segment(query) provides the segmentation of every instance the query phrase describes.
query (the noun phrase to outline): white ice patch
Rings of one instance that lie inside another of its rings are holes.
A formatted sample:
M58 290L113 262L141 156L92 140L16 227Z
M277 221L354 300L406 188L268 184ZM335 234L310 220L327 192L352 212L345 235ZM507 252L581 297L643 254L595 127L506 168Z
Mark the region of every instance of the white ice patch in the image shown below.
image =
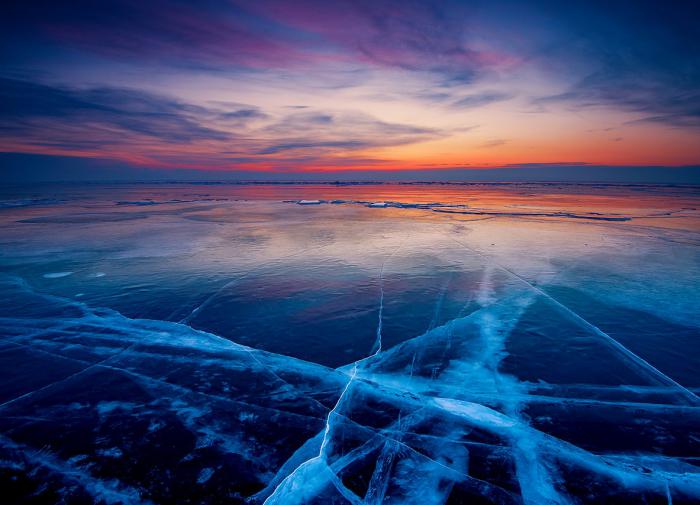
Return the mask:
M483 427L492 428L511 428L517 425L517 422L502 414L480 404L466 402L444 398L436 398L435 403L440 407L454 414L467 418L471 421Z
M114 458L120 458L123 454L123 452L117 447L111 447L113 448L105 449L100 449L95 452L100 455L105 457Z
M104 415L109 414L117 410L123 410L130 411L134 409L137 405L135 403L118 401L102 401L97 404L96 408L99 415Z
M54 279L66 277L71 275L74 273L71 271L64 271L62 272L57 272L47 273L42 276L45 278L50 279Z
M203 468L200 472L197 479L197 483L199 484L203 484L207 482L212 476L214 474L214 470L211 468Z

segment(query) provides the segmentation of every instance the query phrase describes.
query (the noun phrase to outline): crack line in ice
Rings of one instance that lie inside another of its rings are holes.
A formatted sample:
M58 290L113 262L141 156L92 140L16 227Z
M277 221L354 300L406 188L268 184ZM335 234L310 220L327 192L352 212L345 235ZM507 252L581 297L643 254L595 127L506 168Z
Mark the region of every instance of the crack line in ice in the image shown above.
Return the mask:
M75 362L84 365L92 365L92 362L69 356L65 356L57 353L42 349L35 345L30 345L17 342L13 341L6 341L8 344L35 352L40 354L44 354L53 357Z
M453 474L455 478L461 481L474 481L491 489L495 489L512 496L512 492L481 479L471 476L449 466L432 458L426 454L417 450L399 439L391 436L388 433L394 432L391 427L379 429L359 424L355 421L346 417L342 414L336 414L346 421L362 429L367 430L373 433L374 437L368 440L361 446L359 446L332 463L325 468L330 468L333 475L335 475L351 464L378 447L379 443L378 439L382 440L386 443L395 443L412 453L417 457L437 466ZM414 414L422 408L416 405L417 409Z
M62 330L68 336L82 337L85 333L74 331L67 331L66 328L94 325L95 329L103 331L107 328L107 321L96 312L102 311L107 313L111 316L119 318L119 322L110 318L108 330L113 331L120 331L124 334L116 334L108 341L113 341L118 337L123 341L127 334L153 337L153 329L136 327L133 325L142 322L149 324L163 322L158 320L131 319L111 309L91 310L86 304L71 299L37 292L22 278L12 278L18 286L35 295L63 303L69 306L79 306L84 314L82 318L76 319L62 319L59 324L47 328L33 335L18 336L21 338L37 336L47 332ZM0 404L0 409L40 392L58 385L97 367L113 369L147 378L147 377L119 367L107 365L110 361L122 354L132 350L139 344L148 343L134 338L130 345L95 362L91 362L57 354L30 345L12 341L8 343L88 365L84 368L59 380L24 394ZM262 351L241 345L220 336L194 329L187 325L168 321L167 325L181 326L199 336L204 336L245 352L263 369L267 370L280 381L288 386L293 387L267 366L260 362L254 353ZM236 400L228 400L234 403L238 403L255 407L264 408L258 405ZM313 397L307 398L325 410L328 408ZM48 346L55 345L53 341L43 341L44 345ZM279 411L284 413L308 417L303 415L287 411ZM184 388L193 393L206 395L208 394ZM214 395L209 395L223 401L227 399ZM166 383L172 387L180 387L171 383ZM104 338L101 334L93 337ZM286 356L279 355L287 359L292 359ZM303 363L308 363L302 360L297 360Z
M220 288L210 295L200 304L191 310L190 314L181 319L178 323L187 324L204 308L223 291L243 279L256 273L252 271L248 271L223 284ZM291 254L279 257L267 262L257 265L258 270L263 269L284 260L292 258L313 251L329 247L329 244L304 249Z
M59 296L48 293L42 293L39 295L45 298L45 299L62 303L68 303L79 310L85 315L90 314L90 309L87 304L71 299L64 298ZM38 294L24 278L16 276L8 276L6 279L9 283L14 284L28 292L34 294Z
M255 355L256 352L261 352L256 349L246 348L244 350L248 353L255 362L263 369L267 371L277 379L291 388L296 390L296 387L291 384L287 381L281 378L271 367L267 365L262 363ZM327 407L313 397L307 396L307 399L309 399L315 403L324 410L327 410Z
M361 505L364 503L363 500L352 491L346 487L334 472L326 465L325 469L328 474L330 481L342 496L348 500L351 504L356 505Z
M637 366L651 375L661 382L676 387L686 400L696 405L700 405L700 398L695 394L655 367L647 361L626 347L620 342L585 319L577 313L540 288L534 285L518 274L477 250L450 236L452 240L483 258L520 281L536 292L550 301L567 314L582 326L590 330L607 342L614 348L624 355Z
M96 367L114 370L125 373L148 383L176 389L182 393L188 393L236 405L244 405L255 408L272 411L305 418L321 419L319 417L311 416L281 409L277 409L248 402L238 399L233 399L210 393L200 391L184 386L161 380L121 367L107 364L111 358L117 358L116 354L108 356L103 360L96 362L91 362L41 349L36 346L14 342L8 342L12 345L58 358L76 362L87 366L73 375L45 386L49 388L69 380L75 376ZM323 410L327 410L326 406L309 396L305 397L320 406ZM271 371L271 373L287 386L294 387ZM270 369L265 365L261 364L253 355L254 360L263 368ZM10 404L22 398L20 396L5 403ZM28 395L39 392L44 388L41 388L26 394ZM160 355L144 353L155 357ZM125 348L122 353L129 349ZM131 355L137 354L132 351ZM6 405L1 404L0 408Z
M387 261L393 257L399 250L403 244L402 242L382 263L379 275L380 299L378 314L378 319L375 342L373 346L374 351L366 357L354 362L349 378L335 405L328 414L318 455L302 463L296 468L284 479L280 483L267 498L262 505L275 502L277 494L287 483L293 482L296 474L303 470L306 466L311 465L318 461L322 461L325 463L326 458L325 453L325 449L329 441L332 417L337 411L355 378L357 374L358 366L361 363L369 360L381 352L382 348L382 327L384 296L384 271Z
M16 402L30 397L40 392L51 388L55 386L71 380L72 379L107 362L121 354L128 351L138 344L135 342L128 346L107 357L63 378L23 394L0 404L0 410Z
M374 434L373 438L366 441L363 445L356 448L331 464L330 468L336 473L340 471L378 447L380 443L374 439L376 438L384 440L384 443L390 442L395 443L412 453L417 457L437 466L453 474L455 478L461 481L472 481L488 487L490 489L494 489L507 494L512 497L512 492L506 489L481 479L460 471L432 458L423 452L421 452L404 442L400 439L389 435L389 433L399 433L390 428L399 422L380 429L359 424L355 421L339 414L347 421L365 430L369 430ZM410 417L414 417L423 407L419 405L415 405L416 409ZM410 433L419 437L432 435L416 434L403 430L400 434ZM488 446L488 444L480 444L475 442L471 445L481 445ZM444 441L445 437L439 437L431 436ZM505 446L496 448L506 450ZM464 442L460 440L452 442L460 443ZM378 383L376 386L382 387Z
M360 363L376 356L382 345L377 345L378 350L373 354L354 363L351 372L351 377L341 395L338 402L331 413L328 418L321 448L319 455L306 461L300 465L279 484L265 502L273 498L277 501L277 495L284 484L289 484L293 491L295 488L293 482L297 474L305 471L307 467L325 459L324 450L328 442L328 437L330 433L330 421L333 413L337 414L336 410L342 400L346 394L352 382L356 379ZM545 481L539 480L540 487L532 493L535 500L542 496L559 497L554 490L548 483L545 487ZM391 438L397 443L402 445L406 445L399 440ZM405 393L401 390L397 390L399 395ZM441 463L433 460L435 463L445 467ZM416 450L407 446L412 451ZM493 352L498 350L494 347ZM482 338L489 338L487 335ZM491 372L496 373L495 369ZM385 437L387 435L379 435ZM492 344L498 346L497 344Z
M452 332L461 327L456 324L472 320L477 326L483 351L476 361L483 365L483 371L491 375L496 390L500 390L502 376L496 369L503 356L501 350L502 346L526 307L532 302L533 296L521 296L515 306L518 310L506 317L498 307L503 304L494 303L491 294L493 288L491 279L492 269L488 268L484 272L482 286L484 290L481 296L482 309L462 318L447 323L434 332L429 332L410 340L415 342L433 335L452 338ZM546 502L557 503L566 502L565 498L556 491L548 470L542 463L542 459L534 457L537 447L531 444L527 450L519 451L520 457L515 456L516 471L525 503L537 504ZM514 436L512 442L514 451L530 442L525 431ZM510 402L509 408L517 419L519 407L517 403ZM424 401L434 401L427 397ZM491 410L478 405L486 411ZM505 308L512 307L506 303ZM406 345L405 341L399 348Z
M533 441L526 433L513 440L514 457L516 465L516 474L520 483L522 497L525 503L557 503L569 501L566 497L557 492L554 486L556 478L546 466L542 457L534 457L541 445ZM695 403L698 398L692 393L640 358L609 336L564 305L514 272L478 251L461 242L450 235L447 236L452 240L496 267L504 271L522 283L534 292L550 300L581 324L590 329L614 345L618 350L622 351L637 364L647 371L651 371L653 376L664 378L666 383L680 388L681 392L685 391L685 397ZM518 408L515 403L512 407L516 419L520 417L517 413Z
M191 394L195 396L200 396L211 400L238 406L242 405L264 411L268 411L306 419L312 419L319 420L322 418L309 415L248 402L242 400L229 398L219 395L200 391L181 385L158 379L124 368L110 365L100 364L99 367L121 372L131 376L135 379L150 386L158 386L175 391L182 395Z
M676 484L693 486L693 482L685 482L690 478L690 474L669 474L657 471L650 473L633 471L626 467L613 466L608 459L582 449L570 443L535 429L523 420L515 419L481 404L446 398L439 398L420 395L416 398L407 398L400 389L391 388L383 384L366 383L385 393L397 396L401 401L415 404L416 408L432 407L450 414L467 419L473 424L493 433L510 438L515 442L519 440L530 442L526 452L531 456L537 446L558 458L578 464L592 471L612 478L622 483L635 482L639 485L646 485L646 489L652 489L651 484L659 485L660 479L672 479ZM526 499L526 503L534 503L539 505L542 501L530 501ZM532 458L528 456L527 461L533 462ZM379 432L378 436L387 436ZM692 477L698 480L699 475Z

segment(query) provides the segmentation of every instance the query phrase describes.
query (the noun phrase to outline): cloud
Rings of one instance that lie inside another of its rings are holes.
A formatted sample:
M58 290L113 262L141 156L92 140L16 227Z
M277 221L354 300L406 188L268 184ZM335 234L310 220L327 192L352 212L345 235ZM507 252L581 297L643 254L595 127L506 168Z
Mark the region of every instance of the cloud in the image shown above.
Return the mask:
M262 112L257 108L242 108L237 110L225 112L221 112L218 116L220 119L227 120L233 120L237 122L242 120L261 119L268 117L268 115Z
M700 6L696 3L680 2L671 9L657 3L641 1L633 3L623 2L614 5L576 4L552 11L563 33L552 37L559 42L558 50L540 55L547 65L569 75L580 77L562 93L537 98L534 104L562 103L582 108L603 107L637 113L640 121L660 123L678 127L700 128L700 40L697 36L697 19L700 14ZM575 44L563 42L572 38L575 33Z
M54 136L51 132L52 127L59 125L64 135L72 132L73 140L78 143L98 139L100 131L105 131L113 138L121 133L141 136L172 143L193 142L199 140L226 140L231 137L228 133L204 126L198 119L209 114L207 109L195 106L162 96L131 89L103 88L78 89L54 86L31 82L0 78L0 127L3 131L26 135L41 132L48 138Z
M471 14L479 8L460 2L439 2L435 1L409 2L398 0L368 0L325 2L314 0L302 0L292 3L281 0L269 0L256 3L255 11L282 24L319 36L345 60L383 67L422 72L435 72L443 75L443 84L462 85L474 82L487 70L508 66L517 62L517 58L489 47L472 45L469 41L471 32L478 31Z
M254 68L288 67L304 62L304 54L294 42L294 37L273 22L260 17L230 2L216 0L200 2L153 0L146 2L135 0L106 0L97 7L90 0L75 0L69 3L30 0L12 6L8 14L8 22L22 24L33 33L43 38L49 50L51 41L57 40L85 51L120 59L146 62L186 64L192 68L215 68L218 64L239 65Z
M270 154L285 151L302 149L315 152L348 151L378 148L428 141L445 136L443 132L430 128L380 121L364 113L341 111L339 112L304 112L290 114L279 121L266 127L262 133L271 133L283 141L266 147L260 154Z
M250 164L273 163L295 165L304 160L320 164L326 163L339 164L338 157L347 157L350 153L426 141L442 137L444 133L434 129L382 121L361 112L303 109L275 116L250 105L228 102L211 102L206 106L192 104L161 95L130 89L100 87L79 89L10 79L0 79L0 150L120 159L136 165L223 167L242 162Z
M506 93L491 91L487 91L481 93L464 96L453 103L453 107L464 109L478 108L486 105L511 99L512 95Z
M344 150L365 149L374 146L363 141L351 140L349 141L305 141L281 143L269 146L258 152L258 154L274 154L285 151L308 150L312 149L317 150Z
M55 42L95 54L122 60L202 68L213 71L230 70L240 67L251 69L288 69L341 64L349 68L367 67L441 73L445 84L462 85L473 82L486 70L511 65L517 58L488 47L472 47L467 37L474 27L470 21L472 9L458 3L445 4L438 2L405 2L397 0L327 2L318 0L293 2L263 0L259 2L212 0L200 2L152 0L147 2L132 0L105 0L98 8L88 0L61 2L30 0L13 5L8 14L8 25L23 26L31 35L32 45L48 53L55 49ZM22 39L22 32L16 29L12 36ZM12 39L12 45L16 47L20 41Z
M639 82L636 77L613 71L611 74L593 74L584 79L567 92L537 99L536 102L542 104L559 102L572 104L582 108L609 107L621 109L638 114L640 118L632 122L649 122L665 124L678 127L700 128L700 90L700 72L697 85L688 86L663 75L656 76L654 80Z
M494 139L485 142L479 145L481 146L478 147L485 148L493 148L498 147L504 145L508 142L508 140L502 139Z

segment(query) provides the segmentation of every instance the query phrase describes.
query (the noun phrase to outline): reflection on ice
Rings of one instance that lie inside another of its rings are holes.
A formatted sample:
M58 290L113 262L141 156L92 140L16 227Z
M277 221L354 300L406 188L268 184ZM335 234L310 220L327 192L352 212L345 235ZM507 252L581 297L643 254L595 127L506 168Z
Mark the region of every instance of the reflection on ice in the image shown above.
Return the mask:
M65 219L34 206L14 207L3 218L0 330L0 481L15 502L116 503L432 503L697 503L700 499L700 401L698 397L698 258L689 209L663 209L651 198L646 209L582 209L568 200L544 211L511 212L517 197L483 220L464 211L496 207L495 200L450 202L454 212L430 202L449 201L444 193L417 198L367 189L280 189L280 194L226 195L217 187L203 195L185 187L160 194L139 190L83 202L89 213L61 200ZM635 223L654 213L678 221L678 228ZM629 222L570 216L630 216ZM35 225L47 233L28 233ZM138 221L115 218L138 215Z

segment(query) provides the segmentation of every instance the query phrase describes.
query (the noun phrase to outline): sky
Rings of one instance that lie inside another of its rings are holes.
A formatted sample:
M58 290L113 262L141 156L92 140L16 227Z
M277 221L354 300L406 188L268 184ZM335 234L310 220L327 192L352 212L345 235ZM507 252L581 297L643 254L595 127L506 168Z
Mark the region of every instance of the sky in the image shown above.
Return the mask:
M162 174L166 178L202 173L209 177L239 175L262 178L376 174L425 174L440 179L497 168L492 174L549 170L552 174L632 174L649 172L676 174L689 165L697 176L700 159L700 6L697 2L493 1L277 1L56 1L10 0L0 22L0 178L34 177L98 179L106 175Z

